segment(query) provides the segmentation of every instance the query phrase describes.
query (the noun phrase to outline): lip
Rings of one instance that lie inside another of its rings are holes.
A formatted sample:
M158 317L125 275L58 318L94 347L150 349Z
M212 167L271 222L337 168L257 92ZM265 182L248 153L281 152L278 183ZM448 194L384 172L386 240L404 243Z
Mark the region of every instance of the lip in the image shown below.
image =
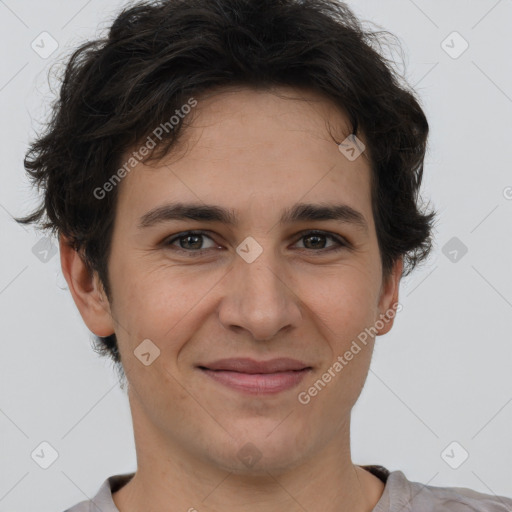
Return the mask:
M227 358L208 363L200 366L212 370L218 370L231 371L252 374L258 373L264 374L291 371L302 370L311 366L295 359L287 358L276 358L265 361L259 361L249 358Z
M278 358L266 361L259 361L248 358L240 358L236 359L223 359L203 365L197 366L203 373L214 380L230 388L249 394L275 394L292 388L298 385L306 375L312 370L311 366L298 360L287 358Z

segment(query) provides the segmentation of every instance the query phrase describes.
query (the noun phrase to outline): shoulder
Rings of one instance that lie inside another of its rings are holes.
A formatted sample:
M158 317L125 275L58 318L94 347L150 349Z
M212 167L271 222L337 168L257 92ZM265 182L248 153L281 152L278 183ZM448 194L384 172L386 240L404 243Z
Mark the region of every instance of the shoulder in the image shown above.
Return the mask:
M124 485L133 477L134 473L126 473L108 477L101 485L95 496L91 499L82 501L65 510L64 512L98 512L99 509L102 512L119 512L112 498L112 493L114 492Z
M90 512L90 510L91 500L86 500L80 502L73 506L65 510L64 512Z
M483 493L464 487L445 487L428 485L408 480L402 471L394 471L389 474L386 485L388 491L390 503L389 512L393 512L403 507L403 511L417 512L512 512L512 498Z

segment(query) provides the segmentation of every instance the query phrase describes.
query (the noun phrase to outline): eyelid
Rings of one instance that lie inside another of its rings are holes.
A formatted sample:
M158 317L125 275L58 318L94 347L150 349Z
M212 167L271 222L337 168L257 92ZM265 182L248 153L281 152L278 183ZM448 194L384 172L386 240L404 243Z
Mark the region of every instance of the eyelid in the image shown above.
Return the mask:
M298 240L306 235L321 235L327 238L332 238L342 244L350 245L348 241L342 236L332 232L318 229L307 229L297 233Z

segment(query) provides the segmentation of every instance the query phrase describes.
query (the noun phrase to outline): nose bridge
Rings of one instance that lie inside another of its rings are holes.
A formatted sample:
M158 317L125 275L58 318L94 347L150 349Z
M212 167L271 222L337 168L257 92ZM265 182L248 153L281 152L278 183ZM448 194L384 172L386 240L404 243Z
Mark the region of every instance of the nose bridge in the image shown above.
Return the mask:
M225 299L225 307L221 309L221 320L227 328L234 325L241 327L251 332L252 336L257 339L268 339L272 337L281 329L289 325L296 325L300 315L295 296L285 283L285 273L278 259L269 244L265 247L259 242L260 252L253 261L254 252L250 257L245 257L256 249L253 241L249 240L248 247L242 243L239 247L240 254L235 262L228 295Z
M252 299L263 299L265 295L274 300L278 299L283 292L282 288L284 285L282 281L283 277L283 271L279 272L277 261L271 250L267 248L253 262L241 261L237 262L239 278L245 285L249 289L244 292L252 291L255 293L249 293L248 297Z
M272 307L281 307L284 305L283 296L284 292L283 275L283 271L279 272L278 265L279 264L271 248L266 246L253 262L247 261L241 257L237 264L237 277L239 278L241 287L240 290L241 294L240 298L249 307L251 306L262 314Z

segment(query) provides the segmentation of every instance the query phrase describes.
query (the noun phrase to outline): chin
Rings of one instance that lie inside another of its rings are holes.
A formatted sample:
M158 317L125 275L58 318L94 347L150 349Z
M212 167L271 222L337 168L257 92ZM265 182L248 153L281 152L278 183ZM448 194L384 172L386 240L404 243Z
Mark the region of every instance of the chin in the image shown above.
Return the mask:
M291 432L288 424L288 429L284 428L284 423L280 426L274 421L270 428L252 429L246 429L244 434L233 435L232 429L230 432L232 436L227 439L225 448L222 453L217 453L218 458L215 463L230 472L241 475L262 475L275 474L288 471L301 463L306 456L305 452L312 450L313 446L308 447L305 443L311 443L311 439L299 437L297 431ZM269 422L265 422L267 428Z

